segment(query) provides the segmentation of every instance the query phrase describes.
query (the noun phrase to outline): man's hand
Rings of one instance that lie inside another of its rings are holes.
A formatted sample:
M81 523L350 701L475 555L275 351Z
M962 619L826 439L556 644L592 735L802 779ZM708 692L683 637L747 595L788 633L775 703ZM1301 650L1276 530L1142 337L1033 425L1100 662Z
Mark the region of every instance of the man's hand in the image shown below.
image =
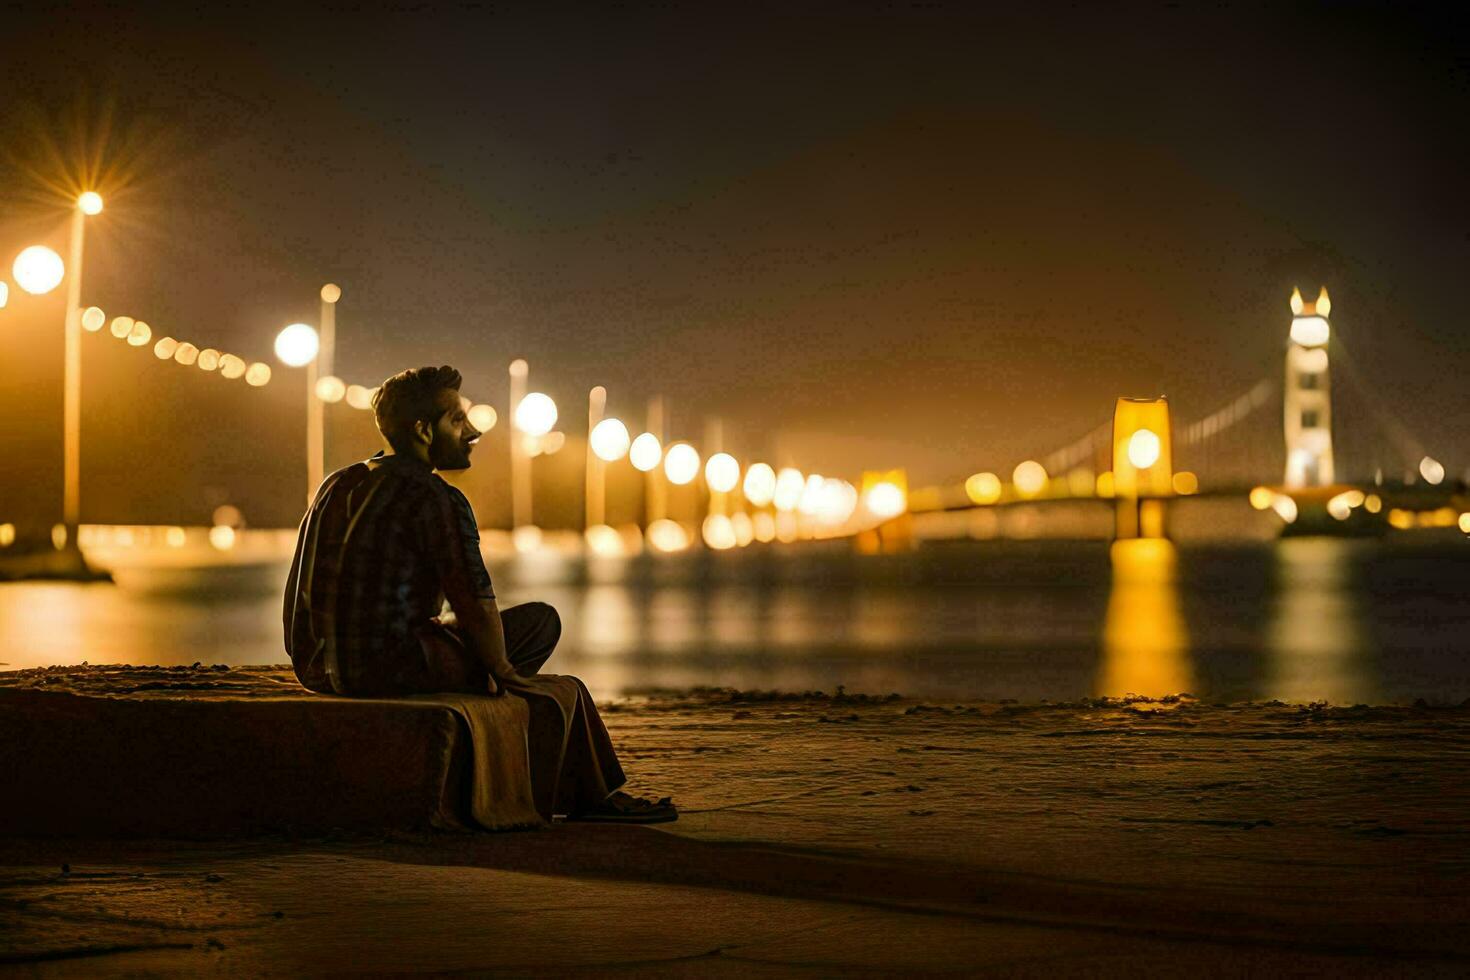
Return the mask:
M492 684L498 684L501 692L514 691L529 691L534 689L534 685L529 678L523 677L507 664L505 669L492 672L491 679Z

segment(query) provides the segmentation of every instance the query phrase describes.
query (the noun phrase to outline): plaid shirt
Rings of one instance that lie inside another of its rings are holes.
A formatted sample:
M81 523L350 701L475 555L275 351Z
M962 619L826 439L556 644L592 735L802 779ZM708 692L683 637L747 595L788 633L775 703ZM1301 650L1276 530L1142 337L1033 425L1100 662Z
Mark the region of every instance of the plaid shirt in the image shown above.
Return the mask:
M286 648L301 684L316 692L376 696L413 689L428 667L420 639L425 632L442 632L434 622L446 598L460 623L469 627L485 617L478 600L494 598L491 580L480 553L477 523L466 496L436 475L429 464L408 456L379 454L331 474L321 485L299 529L298 542L285 594L284 619Z

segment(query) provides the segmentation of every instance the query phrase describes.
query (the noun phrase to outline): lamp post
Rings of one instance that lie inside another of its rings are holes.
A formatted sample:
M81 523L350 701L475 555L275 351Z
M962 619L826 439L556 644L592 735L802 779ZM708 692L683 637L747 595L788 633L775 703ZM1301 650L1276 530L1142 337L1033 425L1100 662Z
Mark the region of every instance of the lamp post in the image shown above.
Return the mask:
M315 396L317 378L334 377L335 331L335 308L342 295L341 287L333 283L327 283L320 289L320 349L313 369L314 376L311 380L313 409L308 414L309 424L316 426L315 439L319 461L317 473L319 477L324 476L326 453L325 412L324 400Z
M511 412L512 430L510 434L511 447L513 528L530 527L533 523L532 492L532 477L530 465L530 453L522 442L525 436L539 438L551 432L557 420L558 411L553 399L541 392L525 392L528 374L528 365L524 359L517 359L510 366ZM535 541L529 537L522 540Z
M315 391L318 377L317 363L321 345L317 330L305 323L293 323L282 329L275 339L274 349L278 359L289 367L306 367L307 429L307 505L309 506L323 478L322 447L322 418L323 404Z
M599 387L593 389L589 403L589 427L587 469L587 528L591 528L606 523L605 497L606 465L621 459L629 453L631 443L628 430L622 421L613 417L602 417L602 411L605 407L605 389Z
M67 291L64 334L64 402L63 406L64 446L63 521L70 541L75 541L79 522L80 430L80 378L81 284L83 265L85 218L102 213L103 203L101 196L92 190L79 195L72 210L69 247L70 274Z
M606 388L598 384L590 390L588 404L588 438L585 450L584 530L605 523L605 469L602 459L594 453L592 435L602 420L606 404Z
M512 507L512 529L529 524L531 515L530 502L531 493L529 459L518 433L516 410L525 394L528 372L528 365L525 359L519 358L511 362L509 369L509 403L508 410L511 426L509 437Z

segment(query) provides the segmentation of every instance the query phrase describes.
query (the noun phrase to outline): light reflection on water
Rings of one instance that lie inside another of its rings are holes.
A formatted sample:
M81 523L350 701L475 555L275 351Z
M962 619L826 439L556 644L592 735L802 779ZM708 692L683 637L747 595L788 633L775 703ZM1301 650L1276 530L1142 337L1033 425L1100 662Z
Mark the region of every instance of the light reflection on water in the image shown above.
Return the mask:
M561 611L565 634L552 669L581 675L600 697L642 688L709 685L800 690L836 688L959 700L975 698L1066 699L1092 695L1191 693L1211 700L1458 701L1470 696L1469 549L1452 545L1428 549L1320 539L1229 549L1177 549L1166 542L1123 542L1116 545L994 542L927 547L910 556L858 557L839 550L793 554L695 555L591 567L547 557L492 568L503 604L542 598ZM205 569L133 567L119 572L117 586L35 583L0 586L0 659L11 668L57 663L282 663L280 600L286 568L272 564Z

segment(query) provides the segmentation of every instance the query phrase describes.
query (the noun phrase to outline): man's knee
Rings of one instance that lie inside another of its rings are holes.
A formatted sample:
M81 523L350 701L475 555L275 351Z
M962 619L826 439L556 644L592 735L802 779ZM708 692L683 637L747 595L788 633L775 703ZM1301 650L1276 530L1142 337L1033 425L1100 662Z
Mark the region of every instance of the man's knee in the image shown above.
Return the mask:
M556 609L548 603L540 602L534 602L526 604L535 612L539 624L538 633L550 645L554 645L560 638L562 627L560 616Z

